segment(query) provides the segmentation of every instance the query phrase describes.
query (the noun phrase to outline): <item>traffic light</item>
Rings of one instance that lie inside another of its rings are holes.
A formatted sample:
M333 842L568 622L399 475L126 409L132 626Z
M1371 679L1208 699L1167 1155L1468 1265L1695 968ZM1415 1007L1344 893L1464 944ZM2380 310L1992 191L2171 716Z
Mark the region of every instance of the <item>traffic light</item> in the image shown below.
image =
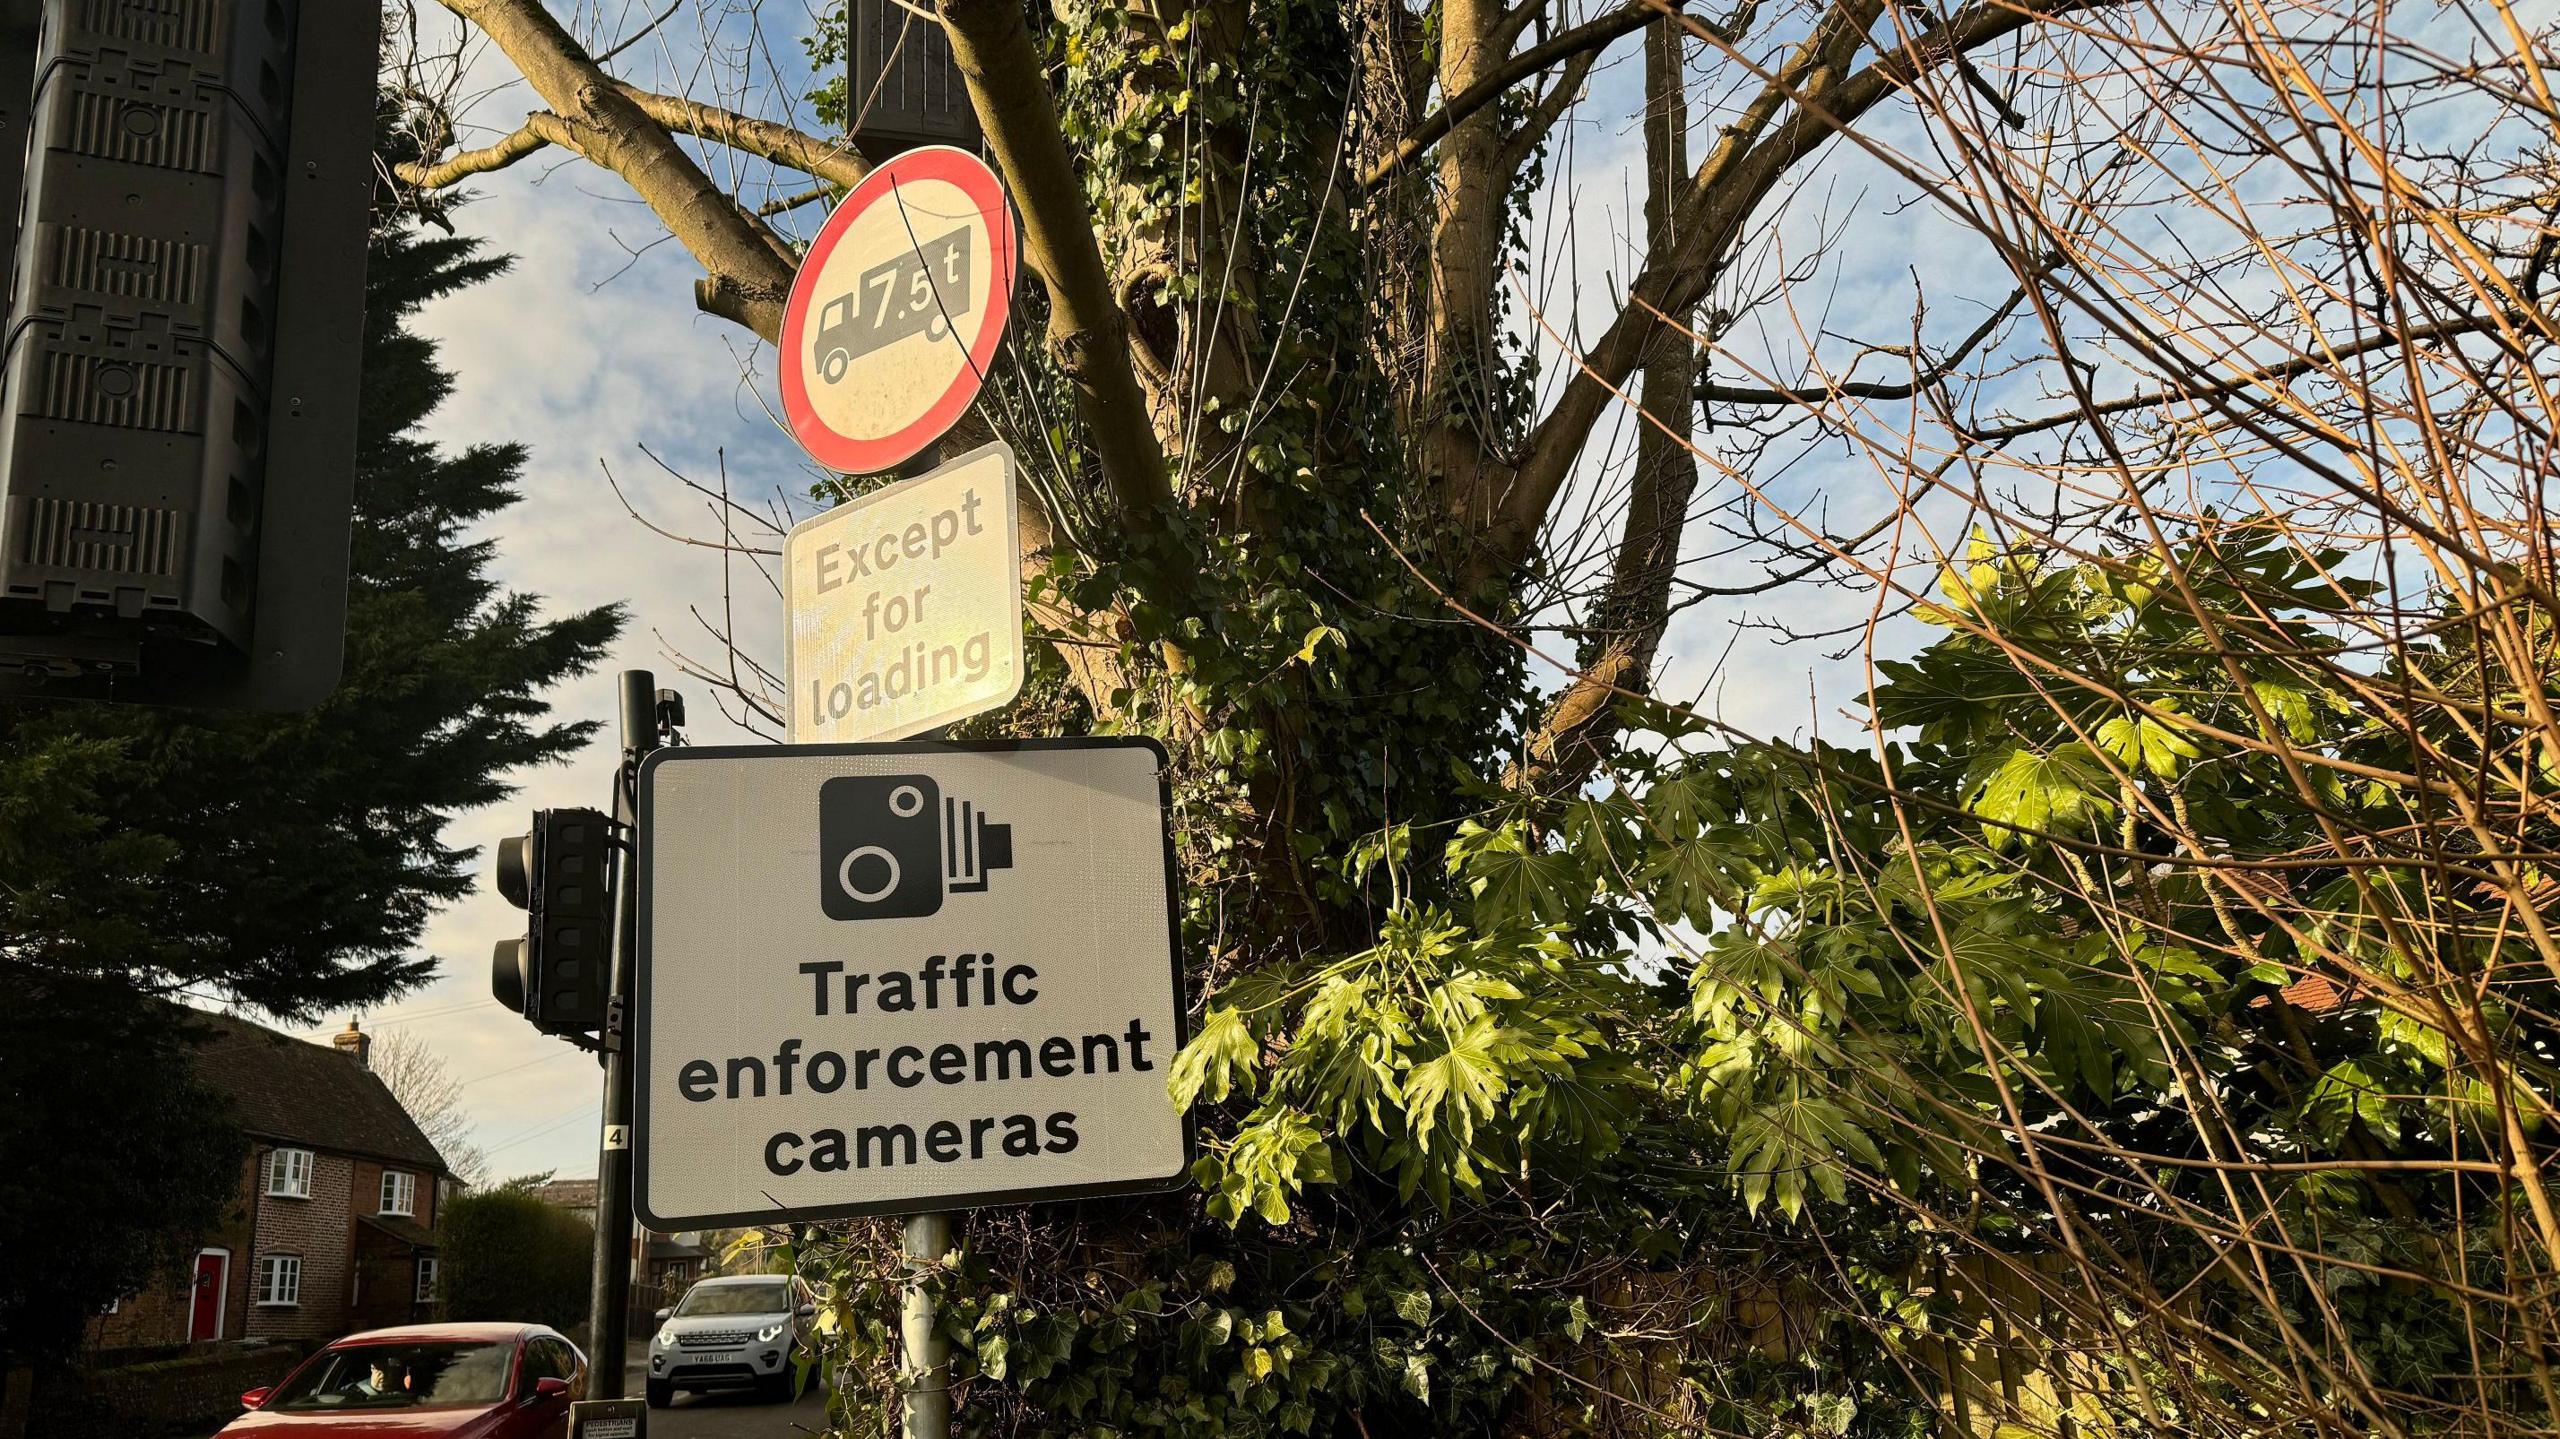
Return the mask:
M846 13L848 28L848 102L856 118L852 128L856 146L867 158L879 163L902 151L928 145L949 144L975 150L981 142L979 123L942 26L905 0L851 0Z
M605 1024L611 970L613 907L610 879L613 823L602 813L587 809L537 810L530 832L500 841L497 863L498 888L510 902L530 912L526 936L499 942L493 955L492 988L498 1000L550 1034L600 1030Z
M370 202L379 8L368 0L0 0L0 268L9 288L0 326L0 693L258 709L306 708L334 689L341 669Z

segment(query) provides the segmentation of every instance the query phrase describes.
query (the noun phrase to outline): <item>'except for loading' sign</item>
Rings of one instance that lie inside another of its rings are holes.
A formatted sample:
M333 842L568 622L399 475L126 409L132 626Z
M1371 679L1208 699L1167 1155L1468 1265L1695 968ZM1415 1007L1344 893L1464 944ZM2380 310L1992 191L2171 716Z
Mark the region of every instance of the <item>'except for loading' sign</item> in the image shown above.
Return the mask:
M795 526L785 542L787 737L794 745L902 738L1011 702L1022 687L1025 665L1014 462L1010 448L996 442L921 476L888 486Z
M936 441L974 401L1003 335L1017 266L1017 237L999 179L980 159L952 147L928 147L901 153L869 173L829 215L800 266L785 312L780 371L785 414L796 436L815 461L839 473L866 474L892 470Z

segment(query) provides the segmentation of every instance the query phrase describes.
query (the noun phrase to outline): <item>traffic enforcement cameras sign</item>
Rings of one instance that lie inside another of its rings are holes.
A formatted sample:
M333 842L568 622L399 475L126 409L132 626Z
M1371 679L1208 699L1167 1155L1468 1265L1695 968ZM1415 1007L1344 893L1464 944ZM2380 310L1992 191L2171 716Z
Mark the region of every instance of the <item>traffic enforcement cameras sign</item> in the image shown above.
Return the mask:
M1164 752L1150 740L1097 739L660 750L641 773L637 1051L637 1211L650 1228L673 1230L1025 1202L1169 1188L1182 1182L1192 1158L1192 1131L1166 1091L1172 1060L1185 1036Z
M1009 447L994 442L927 473L880 489L796 525L784 544L788 737L794 745L903 738L1009 703L1021 690L1026 668L1014 456Z

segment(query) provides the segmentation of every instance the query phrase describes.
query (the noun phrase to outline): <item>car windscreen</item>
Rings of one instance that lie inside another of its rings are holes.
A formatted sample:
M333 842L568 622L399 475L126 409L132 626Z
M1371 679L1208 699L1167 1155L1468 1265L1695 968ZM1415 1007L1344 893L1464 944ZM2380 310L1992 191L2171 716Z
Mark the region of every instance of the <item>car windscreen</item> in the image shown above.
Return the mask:
M450 1407L493 1404L505 1398L513 1366L513 1344L490 1342L373 1343L325 1351L284 1383L268 1401L265 1409L302 1412L423 1407Z
M777 1280L769 1283L698 1285L687 1293L675 1311L679 1317L770 1315L784 1313L791 1308L786 1281Z

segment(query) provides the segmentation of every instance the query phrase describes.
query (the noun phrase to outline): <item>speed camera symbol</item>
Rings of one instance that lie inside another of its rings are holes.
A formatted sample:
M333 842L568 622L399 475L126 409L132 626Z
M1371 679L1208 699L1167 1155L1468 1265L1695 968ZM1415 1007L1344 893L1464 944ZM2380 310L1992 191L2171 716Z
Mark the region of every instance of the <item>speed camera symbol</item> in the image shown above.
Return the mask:
M946 894L986 891L993 871L1012 867L1011 826L991 822L970 801L946 797L929 775L846 776L824 782L820 792L821 908L832 919L853 920L924 917L939 911Z

